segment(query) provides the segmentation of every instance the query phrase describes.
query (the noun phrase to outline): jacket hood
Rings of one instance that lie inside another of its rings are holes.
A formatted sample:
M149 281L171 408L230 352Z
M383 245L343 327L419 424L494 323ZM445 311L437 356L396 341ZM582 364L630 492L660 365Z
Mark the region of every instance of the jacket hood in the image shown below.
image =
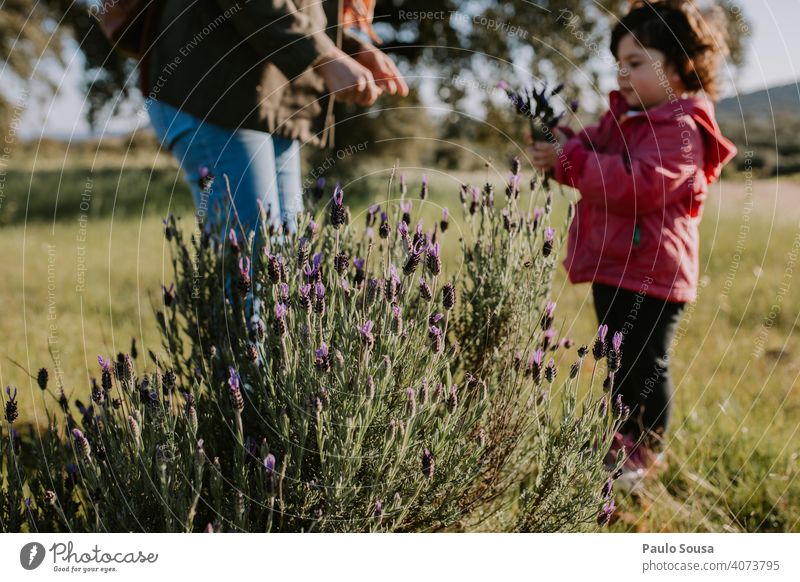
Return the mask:
M644 112L652 122L669 120L677 117L676 112L690 115L702 132L705 149L704 158L704 173L708 184L715 182L719 177L722 167L736 155L737 149L735 145L722 134L715 118L713 103L707 98L699 95L692 96L663 104L649 109ZM621 92L613 89L609 94L609 108L616 119L628 111L630 107Z

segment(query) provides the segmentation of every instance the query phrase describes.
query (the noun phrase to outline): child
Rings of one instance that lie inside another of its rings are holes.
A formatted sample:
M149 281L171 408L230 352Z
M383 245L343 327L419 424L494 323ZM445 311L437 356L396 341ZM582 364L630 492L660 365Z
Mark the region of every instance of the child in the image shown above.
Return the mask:
M663 1L648 3L637 1L613 29L610 49L617 61L619 90L610 91L610 109L599 122L577 133L566 127L556 128L557 143L536 142L531 145L532 164L541 170L551 170L556 181L576 188L581 194L570 229L565 264L571 283L591 281L596 313L601 324L607 324L609 333L623 332L621 367L614 376L613 396L620 394L632 415L615 438L609 460L622 445L629 454L623 469L629 483L641 479L659 460L658 450L669 421L672 390L669 368L670 346L685 304L694 300L697 294L699 226L708 186L719 177L721 169L736 153L736 147L719 132L711 100L717 100L717 68L727 52L722 28L703 18L690 2Z

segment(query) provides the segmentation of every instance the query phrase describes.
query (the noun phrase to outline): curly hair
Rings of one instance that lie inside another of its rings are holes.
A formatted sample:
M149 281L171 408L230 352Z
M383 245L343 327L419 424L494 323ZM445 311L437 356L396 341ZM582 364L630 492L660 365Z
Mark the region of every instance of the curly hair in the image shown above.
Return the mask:
M724 12L718 5L702 11L690 0L633 0L629 11L612 29L610 49L616 59L620 40L629 33L644 47L656 49L664 53L666 62L674 66L689 93L696 93L702 90L713 101L719 100L718 79L720 64L729 54Z

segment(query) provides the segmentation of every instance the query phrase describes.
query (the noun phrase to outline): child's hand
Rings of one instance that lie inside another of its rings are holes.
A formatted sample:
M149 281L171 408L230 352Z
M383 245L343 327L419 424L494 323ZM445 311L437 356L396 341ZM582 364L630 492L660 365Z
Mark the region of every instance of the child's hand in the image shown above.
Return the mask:
M555 165L567 140L567 136L557 128L553 128L553 135L557 140L553 142L547 141L534 141L529 139L529 149L531 156L532 165L536 168L544 171L552 169Z

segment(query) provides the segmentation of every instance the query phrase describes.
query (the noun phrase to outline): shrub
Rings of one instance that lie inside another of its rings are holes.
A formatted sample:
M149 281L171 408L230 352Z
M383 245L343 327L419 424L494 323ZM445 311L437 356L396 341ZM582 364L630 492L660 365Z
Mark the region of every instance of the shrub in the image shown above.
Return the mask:
M465 218L459 246L465 265L454 273L443 261L443 249L453 237L447 211L432 230L412 221L414 209L404 180L390 179L386 205L367 208L364 234L354 225L338 184L328 205L301 220L296 234L271 226L249 235L234 227L223 237L207 225L188 236L172 216L164 224L172 248L175 283L163 289L163 307L157 310L165 356L152 355L154 370L138 376L134 354L118 354L114 362L99 358L101 381L93 385L91 406L69 401L61 389L58 398L63 420L47 412L48 430L21 447L9 415L2 439L6 479L0 489L3 530L70 531L438 531L442 530L577 531L591 528L607 514L611 480L602 460L624 411L609 405L610 393L590 394L578 405L578 385L587 350L582 348L564 373L555 364L572 344L555 336L554 305L547 300L560 238L550 223L551 196L533 183L526 202L522 193L519 161L515 161L501 208L489 183L479 190L464 184L459 193ZM420 197L427 198L428 186L423 182Z

